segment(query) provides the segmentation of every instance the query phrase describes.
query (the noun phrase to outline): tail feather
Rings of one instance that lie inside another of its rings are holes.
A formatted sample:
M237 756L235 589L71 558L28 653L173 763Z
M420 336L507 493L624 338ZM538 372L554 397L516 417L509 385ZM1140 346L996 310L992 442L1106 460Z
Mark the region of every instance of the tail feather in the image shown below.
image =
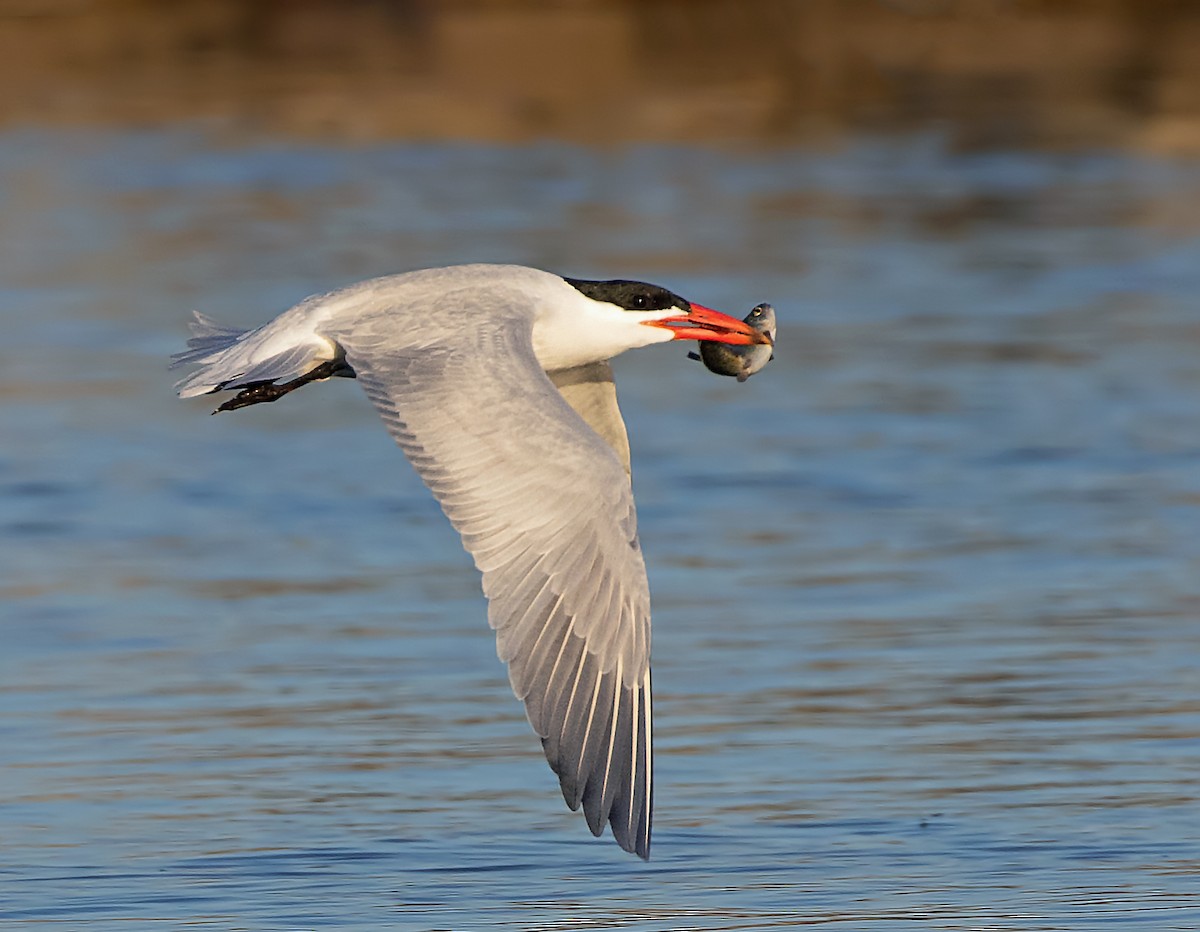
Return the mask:
M225 327L198 311L193 311L193 320L189 323L193 335L187 341L187 349L172 355L171 369L196 361L225 349L239 341L249 330Z
M278 354L255 362L236 378L239 385L293 378L304 373L312 367L314 353L312 345L298 345Z
M257 384L296 379L324 363L340 358L340 349L329 340L318 336L310 330L305 333L289 332L278 326L280 319L255 330L243 330L224 326L195 311L191 325L192 335L185 350L172 356L172 368L190 364L198 367L174 386L180 397L185 398Z

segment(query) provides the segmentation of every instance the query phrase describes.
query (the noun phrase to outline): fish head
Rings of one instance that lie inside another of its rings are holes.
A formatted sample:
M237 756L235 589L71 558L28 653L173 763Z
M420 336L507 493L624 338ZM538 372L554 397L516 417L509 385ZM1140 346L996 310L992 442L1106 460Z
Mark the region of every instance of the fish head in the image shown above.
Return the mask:
M773 345L776 335L776 314L773 306L768 303L760 303L754 307L744 319L745 323L768 336Z

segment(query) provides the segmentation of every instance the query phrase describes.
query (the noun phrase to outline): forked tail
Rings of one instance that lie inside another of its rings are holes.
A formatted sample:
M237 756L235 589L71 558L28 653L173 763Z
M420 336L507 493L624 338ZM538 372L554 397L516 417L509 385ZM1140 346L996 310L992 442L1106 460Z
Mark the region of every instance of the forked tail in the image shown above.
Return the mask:
M284 316L256 329L242 330L223 326L195 311L187 349L172 356L172 368L190 364L198 367L175 385L179 397L186 398L226 390L241 390L238 395L222 404L216 411L230 410L252 404L272 401L305 384L335 376L354 377L354 372L345 362L340 346L310 330L286 326Z

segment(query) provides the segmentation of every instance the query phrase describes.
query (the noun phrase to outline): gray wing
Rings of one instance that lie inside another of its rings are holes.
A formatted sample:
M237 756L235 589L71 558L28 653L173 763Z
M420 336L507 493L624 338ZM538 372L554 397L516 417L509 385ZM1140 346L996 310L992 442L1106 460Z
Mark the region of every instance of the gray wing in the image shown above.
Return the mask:
M631 472L630 451L626 429L619 410L611 365L605 361L548 373L549 378L568 403L612 449L622 464L627 474Z
M572 811L582 804L590 831L600 836L607 821L622 848L648 858L651 837L652 769L649 596L629 477L621 460L564 400L535 360L528 319L472 315L472 327L419 346L397 346L396 323L383 316L360 318L335 337L389 430L454 525L481 571L500 658L508 663L511 686L524 705Z

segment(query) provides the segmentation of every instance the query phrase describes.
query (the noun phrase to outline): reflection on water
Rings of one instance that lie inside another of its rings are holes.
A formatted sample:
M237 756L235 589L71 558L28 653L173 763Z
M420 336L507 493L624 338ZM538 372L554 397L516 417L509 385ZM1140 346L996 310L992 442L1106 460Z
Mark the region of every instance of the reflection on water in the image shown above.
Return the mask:
M1198 926L1200 714L1200 482L1199 171L1193 164L1108 154L950 154L937 138L861 139L834 154L792 149L747 153L649 146L602 154L569 146L216 146L186 130L141 133L9 132L1 158L4 344L0 346L1 728L4 739L0 919L19 927L470 928L750 929L812 925L838 929L1186 929ZM778 359L747 385L713 377L670 347L628 355L618 365L655 606L658 772L655 860L646 866L591 838L562 804L495 656L475 575L457 541L352 384L322 386L272 406L209 418L206 404L175 401L164 365L193 306L237 324L263 320L306 293L372 274L478 258L522 261L575 274L647 276L730 312L770 299L782 315Z

